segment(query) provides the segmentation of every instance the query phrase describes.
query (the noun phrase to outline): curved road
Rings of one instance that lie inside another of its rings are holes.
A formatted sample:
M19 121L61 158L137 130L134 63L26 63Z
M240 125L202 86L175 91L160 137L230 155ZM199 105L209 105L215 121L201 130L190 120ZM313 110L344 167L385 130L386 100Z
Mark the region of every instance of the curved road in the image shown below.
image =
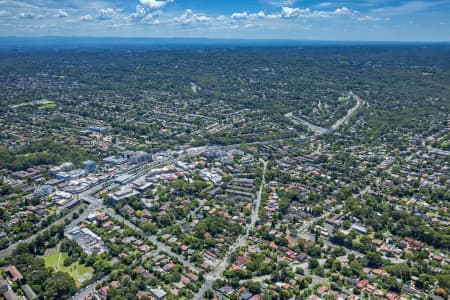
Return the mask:
M252 211L251 222L246 231L245 235L240 236L236 242L230 248L227 254L213 271L207 274L205 283L197 294L194 299L198 300L202 299L205 292L212 287L213 282L222 276L222 273L225 269L230 255L238 248L244 246L250 233L254 228L259 215L259 210L261 199L262 191L265 184L265 175L267 166L267 162L261 160L264 166L261 185L257 194L256 202ZM83 214L71 222L73 224L83 218L96 209L102 209L110 215L121 220L127 225L133 229L143 231L124 218L105 206L103 202L91 196L103 188L111 180L98 184L79 194L79 198L90 204L89 208L85 210ZM335 122L329 130L315 125L295 117L290 112L284 115L297 123L304 124L318 135L324 134L337 129L349 120L365 102L356 95L351 90L348 94L357 100L357 104L347 112L347 115ZM159 241L154 236L146 235L148 239L157 246L158 250L163 251L176 258L187 267L193 270L200 271L195 266L181 256L171 251L170 247ZM137 171L133 180L144 175L146 171L162 164L169 164L175 162L175 159L168 159L163 161L153 162L132 169ZM19 241L0 251L0 259L12 254L19 244L31 242L39 234L46 230L48 227L24 240ZM72 218L72 215L79 209L54 222L50 226L63 223L65 218ZM241 144L224 146L225 149L234 148ZM92 285L83 291L92 289ZM255 144L264 143L266 142L256 142ZM125 172L130 172L130 169Z
M317 135L322 135L328 132L332 132L336 130L344 124L348 122L350 119L365 102L358 96L351 91L348 94L356 100L357 102L355 106L348 110L347 114L343 117L338 120L329 128L324 128L313 124L307 121L300 118L294 116L292 111L284 115L296 124L300 124L306 126Z

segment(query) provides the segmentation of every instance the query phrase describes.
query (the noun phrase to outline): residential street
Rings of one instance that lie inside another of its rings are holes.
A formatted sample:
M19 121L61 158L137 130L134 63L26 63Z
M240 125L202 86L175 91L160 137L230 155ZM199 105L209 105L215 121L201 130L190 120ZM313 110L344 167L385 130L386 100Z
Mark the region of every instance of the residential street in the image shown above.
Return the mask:
M251 232L254 228L259 216L259 209L261 201L262 193L263 189L265 185L265 176L267 168L267 162L261 159L260 161L263 163L263 171L261 183L256 197L255 204L252 210L251 222L247 228L245 235L239 236L235 243L230 247L226 255L220 262L213 271L205 275L205 282L199 292L195 295L194 300L201 300L206 291L212 288L213 283L218 279L223 279L222 274L226 267L229 262L230 255L235 251L241 247L245 246L248 238Z

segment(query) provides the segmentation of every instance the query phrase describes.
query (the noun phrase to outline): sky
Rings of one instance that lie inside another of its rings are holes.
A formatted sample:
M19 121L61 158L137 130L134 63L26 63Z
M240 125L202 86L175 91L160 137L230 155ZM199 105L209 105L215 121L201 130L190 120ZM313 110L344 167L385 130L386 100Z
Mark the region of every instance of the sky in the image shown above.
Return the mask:
M28 36L33 37L46 36L115 37L198 38L249 39L329 40L334 41L450 41L450 0L340 0L336 1L296 0L62 0L0 0L0 36Z

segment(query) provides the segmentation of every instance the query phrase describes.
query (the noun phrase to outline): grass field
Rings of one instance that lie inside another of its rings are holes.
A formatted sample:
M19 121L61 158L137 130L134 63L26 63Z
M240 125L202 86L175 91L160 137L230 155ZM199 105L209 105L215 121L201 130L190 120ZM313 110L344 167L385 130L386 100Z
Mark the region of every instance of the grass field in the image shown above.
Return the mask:
M45 264L47 267L51 267L58 271L61 271L69 274L75 281L78 287L82 285L84 281L92 277L94 271L92 267L87 267L84 265L80 265L79 262L76 262L71 265L67 267L64 266L64 260L68 257L67 253L55 252L44 256Z
M39 109L43 109L52 108L56 107L56 104L52 102L51 103L39 104Z
M53 102L55 101L45 100L36 100L38 101L33 101L20 103L16 105L13 105L12 108L17 108L31 106L36 106L40 109L54 108L57 105Z

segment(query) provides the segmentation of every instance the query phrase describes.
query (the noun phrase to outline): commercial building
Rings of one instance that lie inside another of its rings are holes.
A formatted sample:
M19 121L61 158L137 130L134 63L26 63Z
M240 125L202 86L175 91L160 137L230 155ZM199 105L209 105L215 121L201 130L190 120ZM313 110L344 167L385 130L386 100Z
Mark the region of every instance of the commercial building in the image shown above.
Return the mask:
M81 167L81 168L87 172L91 173L96 171L97 167L95 162L91 160L89 160L82 162Z
M104 245L103 240L88 228L81 228L76 226L67 232L67 237L71 239L76 241L82 248L85 253L89 255L105 253L107 249Z
M123 152L123 156L125 160L132 164L139 164L152 161L152 155L146 152L142 151L135 151L127 150Z
M139 192L127 186L126 186L111 194L110 195L111 199L115 200L113 201L118 201L129 198L129 197L136 196L140 194Z
M107 128L105 127L98 126L92 125L94 126L90 126L89 129L92 132L101 133L105 133L107 132Z

